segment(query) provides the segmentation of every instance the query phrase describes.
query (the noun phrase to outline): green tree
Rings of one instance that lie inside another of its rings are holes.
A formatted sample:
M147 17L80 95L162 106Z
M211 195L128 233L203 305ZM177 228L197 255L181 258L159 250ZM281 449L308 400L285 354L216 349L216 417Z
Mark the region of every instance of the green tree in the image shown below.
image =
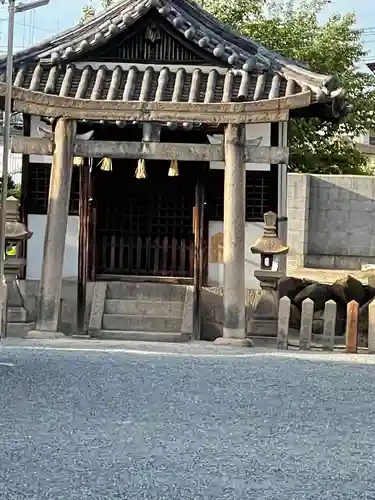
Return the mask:
M205 5L213 14L241 33L254 39L271 49L289 58L304 62L313 70L321 73L337 75L347 91L348 101L353 104L354 110L342 123L326 122L316 119L290 120L289 133L291 152L291 166L294 171L316 173L367 173L367 158L358 151L355 144L356 137L374 126L375 118L375 105L374 76L363 72L359 68L361 58L366 54L361 40L361 33L355 26L356 19L354 14L336 14L330 17L326 23L319 23L319 16L330 0L315 0L272 2L267 2L267 9L253 10L253 15L248 15L254 0L248 2L249 9L245 8L246 0L242 0L242 5L237 4L237 9L229 2L218 0L206 0ZM238 14L242 7L243 15Z
M21 186L15 183L10 174L8 177L8 196L13 196L17 198L18 199L20 199L20 194ZM2 176L0 176L0 194L2 191L2 187L3 183Z
M84 6L82 15L81 19L81 23L86 21L95 15L96 11L96 8L94 3L93 0L92 0L85 6ZM99 6L100 4L100 8L104 9L109 7L113 2L114 4L114 0L101 0Z
M293 170L297 172L357 174L368 173L367 158L358 151L355 144L356 137L370 129L375 129L375 77L363 71L360 67L360 62L366 53L361 40L361 32L356 27L356 19L354 14L334 14L324 23L319 22L320 15L330 0L303 0L299 2L291 0L200 0L201 5L217 18L234 29L288 58L300 61L306 64L313 70L321 73L337 75L343 85L347 90L347 100L354 105L354 111L342 122L327 122L314 118L308 119L290 120L289 129L290 163ZM114 0L105 0L101 7L108 7Z

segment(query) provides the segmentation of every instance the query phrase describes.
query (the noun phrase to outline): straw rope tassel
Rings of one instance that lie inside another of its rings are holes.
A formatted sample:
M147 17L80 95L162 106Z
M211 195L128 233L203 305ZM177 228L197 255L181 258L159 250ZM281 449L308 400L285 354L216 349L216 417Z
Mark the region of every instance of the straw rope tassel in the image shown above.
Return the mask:
M112 159L108 157L104 157L106 158L102 158L99 163L100 169L104 171L112 171Z
M179 176L179 171L177 159L176 161L175 159L171 161L170 167L168 172L168 176L175 177L175 176Z
M147 174L146 170L145 163L144 159L139 159L135 173L135 177L138 179L143 179L147 178Z
M82 166L84 163L84 158L82 157L74 157L73 160L73 166Z

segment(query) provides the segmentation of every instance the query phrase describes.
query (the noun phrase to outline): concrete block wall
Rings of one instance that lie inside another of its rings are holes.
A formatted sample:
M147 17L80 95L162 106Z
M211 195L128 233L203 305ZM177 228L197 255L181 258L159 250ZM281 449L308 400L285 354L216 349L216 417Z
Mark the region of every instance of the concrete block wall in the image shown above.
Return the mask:
M311 267L333 269L360 269L362 264L375 263L375 219L373 215L375 211L375 177L368 176L310 175L300 174L288 174L288 217L289 221L288 234L290 249L290 254L288 263L290 267Z
M305 266L305 256L307 252L308 236L308 231L310 191L310 176L302 174L288 174L288 242L290 249L288 256L288 264L292 267L298 268Z

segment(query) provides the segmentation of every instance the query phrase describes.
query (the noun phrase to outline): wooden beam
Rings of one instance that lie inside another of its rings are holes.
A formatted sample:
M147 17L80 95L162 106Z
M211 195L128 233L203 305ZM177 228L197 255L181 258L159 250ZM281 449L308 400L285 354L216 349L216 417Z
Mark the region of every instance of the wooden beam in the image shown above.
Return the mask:
M181 161L224 161L224 153L223 144L200 144L141 142L107 141L90 141L76 140L74 146L74 156L100 158L104 157L153 160L174 159ZM288 163L289 150L285 147L253 146L250 140L245 146L245 161L249 163L262 163L269 164ZM12 138L11 149L13 153L44 155L52 155L54 150L53 142L47 138L39 138L16 136Z
M289 109L279 109L255 112L247 111L239 112L235 108L222 111L215 113L215 111L199 112L192 109L187 111L176 110L175 112L169 112L162 109L156 111L140 108L133 111L130 109L122 111L110 109L82 109L74 107L70 108L59 106L51 106L20 100L13 100L13 111L15 112L39 116L46 116L54 118L61 116L65 116L75 120L87 120L96 121L103 120L107 121L152 122L201 123L217 125L224 123L240 124L281 122L289 120Z
M109 157L114 158L143 159L148 160L175 159L181 161L219 161L223 158L221 146L206 144L188 144L172 143L142 142L102 141L77 142L75 146L75 156L88 156L96 158Z
M52 155L54 151L54 145L52 140L48 138L39 138L19 136L18 135L11 137L11 152L16 153L28 155Z
M287 164L289 161L289 148L285 147L281 147L261 146L257 147L245 145L245 162L250 163L277 164Z
M248 102L210 103L162 102L116 101L79 99L36 92L13 86L12 93L14 111L41 116L58 117L63 116L67 118L78 120L83 119L91 120L128 121L142 121L204 123L210 124L231 123L235 124L248 123L258 123L287 121L289 116L289 110L309 106L311 102L311 90L285 97ZM0 95L5 95L6 85L0 81Z

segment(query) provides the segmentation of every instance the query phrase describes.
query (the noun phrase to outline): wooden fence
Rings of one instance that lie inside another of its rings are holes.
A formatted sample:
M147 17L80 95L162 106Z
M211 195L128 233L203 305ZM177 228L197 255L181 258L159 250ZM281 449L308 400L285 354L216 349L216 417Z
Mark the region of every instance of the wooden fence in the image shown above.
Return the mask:
M315 346L319 346L326 351L333 351L336 343L336 339L335 335L336 331L337 305L335 301L330 300L325 303L323 333L319 337L319 342L314 342ZM299 349L304 351L309 350L313 347L313 327L314 301L307 297L302 303L301 316L301 320L299 332ZM359 335L358 320L359 304L353 300L347 304L345 338L345 351L349 353L356 353L358 349L358 341ZM289 337L290 325L291 301L286 295L279 300L277 341L277 348L281 350L286 350L291 343ZM375 297L368 307L368 325L367 329L368 349L369 353L375 353Z
M104 274L122 274L152 276L192 277L194 265L194 241L170 237L160 238L162 237L151 238L150 236L144 237L120 233L106 234L111 231L102 232L100 238L101 244L98 245L98 272Z

